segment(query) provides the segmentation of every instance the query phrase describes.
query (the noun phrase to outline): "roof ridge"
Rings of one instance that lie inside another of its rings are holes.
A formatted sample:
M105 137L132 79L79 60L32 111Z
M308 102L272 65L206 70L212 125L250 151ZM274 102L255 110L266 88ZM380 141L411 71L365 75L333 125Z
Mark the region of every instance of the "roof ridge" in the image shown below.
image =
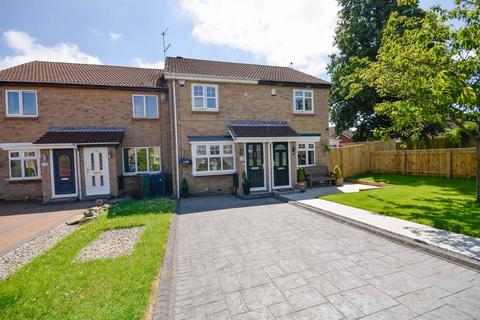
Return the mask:
M290 67L284 66L266 64L252 63L239 62L231 61L213 60L205 59L189 58L177 56L178 57L167 57L167 59L182 59L187 60L204 61L208 62L225 63L235 64L248 65L266 67L282 68L291 69L298 71L299 70Z
M86 66L97 66L113 68L137 69L146 70L164 71L164 69L156 68L147 68L135 66L127 66L108 64L101 64L87 63L69 62L57 61L37 60L27 62L23 63L0 70L0 72L6 70L24 65L29 64L38 63L59 64L77 65L77 66L81 65Z

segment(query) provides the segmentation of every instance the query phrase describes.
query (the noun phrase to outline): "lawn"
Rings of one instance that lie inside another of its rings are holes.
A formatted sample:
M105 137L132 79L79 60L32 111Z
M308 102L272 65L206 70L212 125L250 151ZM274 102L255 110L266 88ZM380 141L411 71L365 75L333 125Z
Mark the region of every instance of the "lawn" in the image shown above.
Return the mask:
M102 214L96 220L86 224L51 249L22 268L16 273L0 283L0 319L140 319L144 317L154 281L163 259L174 202L170 200L142 200L121 203L107 214ZM98 237L103 231L134 226L145 226L145 230L141 235L132 255L113 259L94 260L84 263L74 262L76 256L80 250Z
M363 209L382 214L416 222L442 229L474 236L480 238L480 207L475 200L475 180L469 179L451 179L434 177L410 176L387 174L366 174L354 178L359 180L380 182L394 185L391 187L362 191L358 193L339 194L324 196L320 199L327 200Z

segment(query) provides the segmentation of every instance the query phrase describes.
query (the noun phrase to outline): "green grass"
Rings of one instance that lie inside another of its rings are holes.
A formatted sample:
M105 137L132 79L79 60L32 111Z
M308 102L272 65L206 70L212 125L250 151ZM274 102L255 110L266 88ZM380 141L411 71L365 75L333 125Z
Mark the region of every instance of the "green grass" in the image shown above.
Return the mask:
M324 196L320 199L327 200L363 209L382 214L416 222L442 229L474 236L480 238L480 207L475 200L475 181L470 179L452 179L433 177L407 176L388 174L367 174L352 178L361 180L380 182L394 185L394 186L381 189L368 190L357 193L339 194Z
M139 319L144 317L152 289L152 285L163 259L174 202L170 200L141 200L121 203L108 214L104 214L95 220L86 224L48 251L28 264L13 275L0 283L0 319ZM86 263L73 262L80 250L94 240L104 231L135 226L146 226L132 255L113 259L94 260Z

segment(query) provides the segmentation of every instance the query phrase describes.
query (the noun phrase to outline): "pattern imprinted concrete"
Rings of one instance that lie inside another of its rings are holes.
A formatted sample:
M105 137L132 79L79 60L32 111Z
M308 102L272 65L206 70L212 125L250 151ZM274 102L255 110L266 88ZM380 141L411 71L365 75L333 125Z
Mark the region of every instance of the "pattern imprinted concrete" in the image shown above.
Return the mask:
M259 200L246 208L236 204L234 198L225 197L183 199L179 210L187 213L178 215L178 228L174 268L174 303L170 319L414 319L480 319L480 274L473 271L329 219L298 207L269 200ZM215 202L223 209L215 210ZM232 202L232 209L227 206L228 200Z

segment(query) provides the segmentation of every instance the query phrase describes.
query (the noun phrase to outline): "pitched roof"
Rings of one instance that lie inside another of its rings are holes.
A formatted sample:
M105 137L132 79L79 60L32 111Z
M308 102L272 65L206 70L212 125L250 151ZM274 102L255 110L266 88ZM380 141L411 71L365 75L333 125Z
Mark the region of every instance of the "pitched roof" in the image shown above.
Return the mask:
M352 139L354 132L350 129L345 130L339 135L336 134L336 128L335 126L331 126L330 128L329 126L329 138L334 139L336 139L340 137L340 135L344 135L346 137L350 139Z
M37 61L33 61L9 68L0 71L0 82L37 83L56 84L79 85L98 86L117 87L140 88L160 88L162 85L163 70L129 67L101 65L55 62Z
M165 73L172 73L194 75L236 79L264 81L279 82L286 82L330 86L329 82L289 67L284 67L263 65L204 60L176 57L166 57Z
M33 143L36 144L62 144L66 143L71 144L93 144L97 143L108 144L119 144L123 138L123 136L125 129L121 128L52 128Z
M231 121L227 122L227 126L232 135L234 139L239 138L246 138L257 137L261 138L266 137L294 137L298 136L298 133L290 127L289 127L287 122L261 121L252 122L244 121Z

